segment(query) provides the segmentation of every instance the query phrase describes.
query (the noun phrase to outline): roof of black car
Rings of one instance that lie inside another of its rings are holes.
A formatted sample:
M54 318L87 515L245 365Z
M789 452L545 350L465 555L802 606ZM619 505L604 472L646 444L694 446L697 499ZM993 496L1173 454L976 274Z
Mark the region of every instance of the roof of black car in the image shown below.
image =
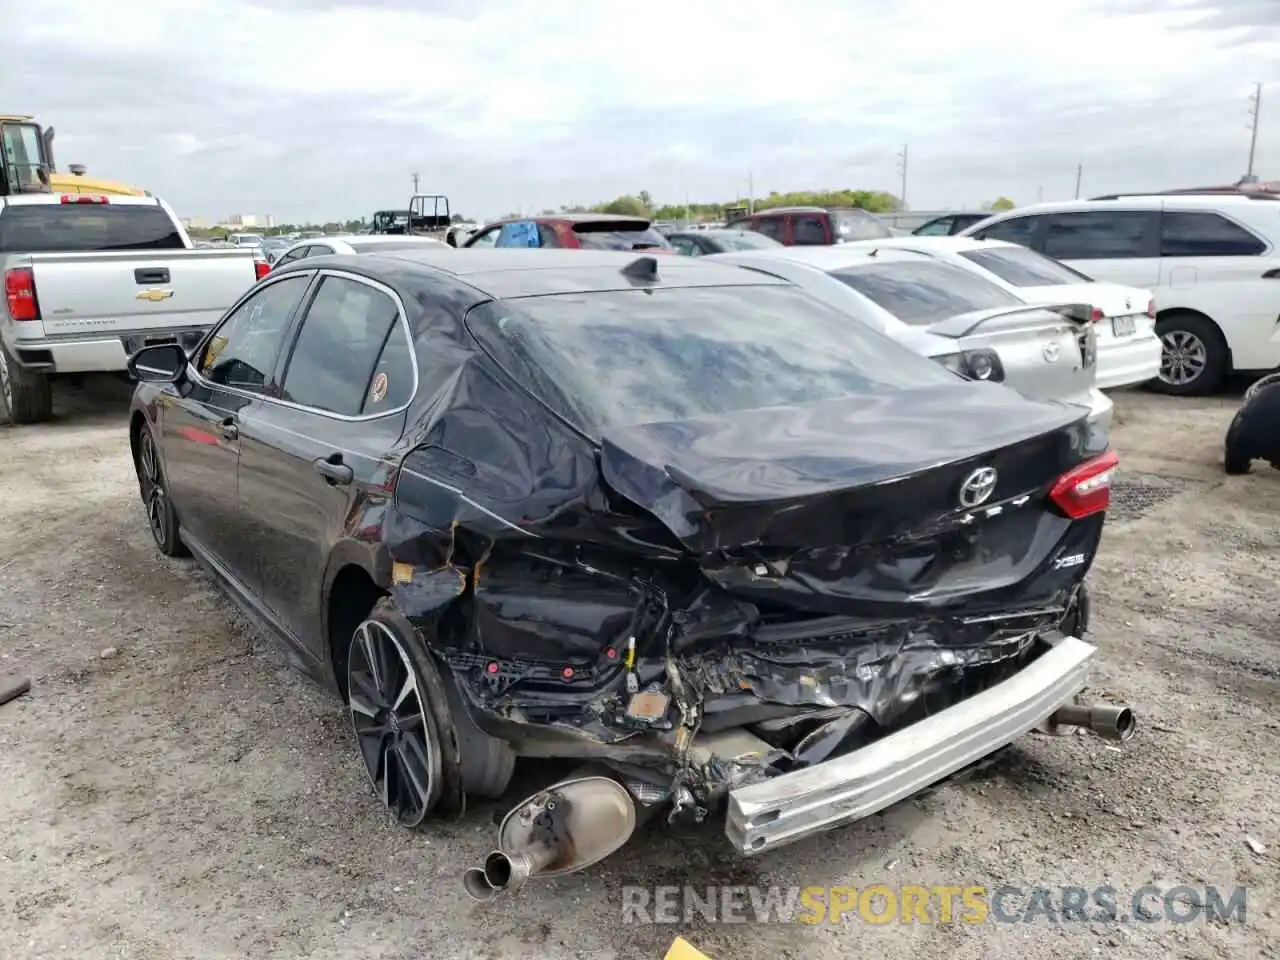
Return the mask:
M418 250L400 250L362 255L362 265L366 270L374 258L421 264L450 274L491 297L502 298L631 289L641 285L647 289L709 286L774 285L785 282L754 271L724 264L701 262L699 258L684 257L668 252L662 253L568 250L514 249L461 249L429 247ZM624 268L648 257L657 263L657 281L638 281L623 273Z

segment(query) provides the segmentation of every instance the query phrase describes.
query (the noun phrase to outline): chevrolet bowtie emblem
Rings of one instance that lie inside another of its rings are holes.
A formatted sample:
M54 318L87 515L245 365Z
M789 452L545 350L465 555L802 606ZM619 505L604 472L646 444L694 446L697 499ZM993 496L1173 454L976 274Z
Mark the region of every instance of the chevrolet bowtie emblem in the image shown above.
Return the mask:
M145 290L141 291L136 295L136 299L152 302L159 302L174 297L174 292L170 290L155 288Z

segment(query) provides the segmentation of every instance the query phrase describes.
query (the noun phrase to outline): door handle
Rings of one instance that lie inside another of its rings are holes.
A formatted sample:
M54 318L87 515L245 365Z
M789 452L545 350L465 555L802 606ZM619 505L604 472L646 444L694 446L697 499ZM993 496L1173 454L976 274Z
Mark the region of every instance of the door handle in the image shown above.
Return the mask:
M226 418L221 425L221 432L224 439L229 440L236 440L239 436L239 432L238 427L232 418Z
M333 454L328 459L323 458L314 460L313 465L314 470L332 485L346 485L351 483L354 476L352 468L344 464L340 454Z

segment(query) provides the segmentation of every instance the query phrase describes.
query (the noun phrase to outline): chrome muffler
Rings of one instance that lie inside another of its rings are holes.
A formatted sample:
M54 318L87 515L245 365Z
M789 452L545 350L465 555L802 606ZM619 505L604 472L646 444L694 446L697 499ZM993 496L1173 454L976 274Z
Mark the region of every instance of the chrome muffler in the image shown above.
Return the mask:
M1125 706L1068 704L1061 707L1050 716L1045 724L1046 732L1053 734L1062 733L1061 727L1083 727L1106 740L1125 741L1131 739L1136 731L1136 720L1130 708Z
M554 784L516 805L501 822L497 848L487 856L481 866L468 869L463 876L464 889L475 901L488 902L503 894L516 893L529 879L563 875L586 869L617 851L630 839L637 825L637 806L628 789L611 776L593 774L573 777Z

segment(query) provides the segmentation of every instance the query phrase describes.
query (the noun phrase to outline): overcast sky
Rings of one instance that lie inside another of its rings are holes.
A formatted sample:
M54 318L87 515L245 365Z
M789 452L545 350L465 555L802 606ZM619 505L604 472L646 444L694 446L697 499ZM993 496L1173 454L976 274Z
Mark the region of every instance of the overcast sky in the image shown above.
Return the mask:
M449 194L455 212L482 218L647 190L659 201L724 200L746 192L749 174L757 192L846 187L900 191L897 152L909 143L908 204L915 209L977 205L1005 194L1020 203L1070 197L1081 162L1084 194L1233 181L1245 172L1252 82L1276 82L1264 90L1256 172L1280 180L1280 0L772 0L142 0L41 0L5 15L0 104L56 127L58 164L85 163L92 174L132 182L168 199L184 215L272 214L280 221L343 219L406 204L415 170L423 191Z

